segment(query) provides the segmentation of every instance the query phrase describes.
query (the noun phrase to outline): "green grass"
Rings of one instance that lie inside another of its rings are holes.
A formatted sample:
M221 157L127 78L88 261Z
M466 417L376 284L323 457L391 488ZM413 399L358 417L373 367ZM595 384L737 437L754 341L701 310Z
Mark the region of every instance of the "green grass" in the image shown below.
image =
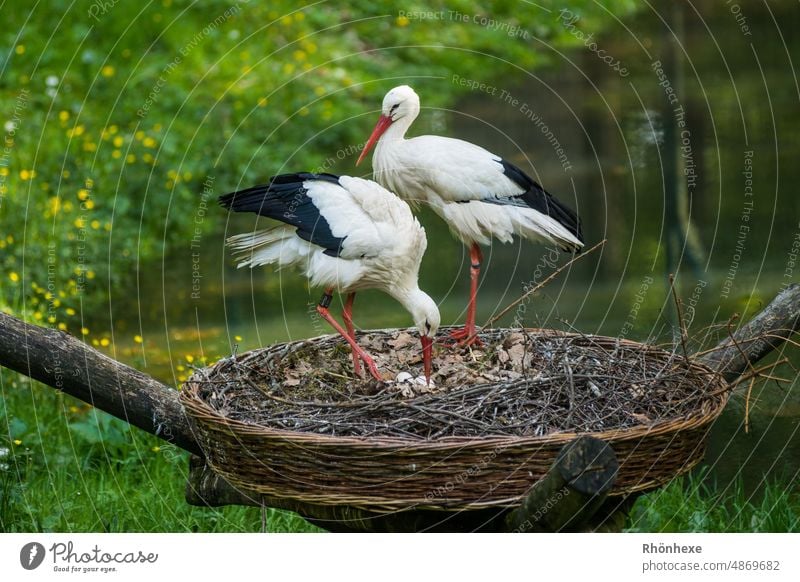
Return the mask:
M240 507L204 508L188 506L183 498L189 455L103 413L97 413L72 398L4 372L0 374L3 391L0 412L3 436L0 440L0 532L257 532L262 530L261 509ZM292 513L269 509L266 513L266 530L272 532L310 532L318 529Z
M633 509L626 530L630 532L721 532L735 533L759 532L800 532L800 489L789 479L784 480L774 479L767 480L758 495L750 495L745 492L739 480L723 490L718 490L704 478L704 471L699 471L687 477L677 479L665 487L639 499Z

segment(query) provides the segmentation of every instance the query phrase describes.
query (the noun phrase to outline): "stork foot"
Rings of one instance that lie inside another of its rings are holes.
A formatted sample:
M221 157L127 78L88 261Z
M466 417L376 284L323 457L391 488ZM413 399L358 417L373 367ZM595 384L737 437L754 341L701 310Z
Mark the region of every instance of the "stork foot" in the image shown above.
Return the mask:
M383 383L383 379L373 359L364 352L359 355L365 366L369 371L372 377L378 381ZM362 376L360 366L354 366L357 376ZM355 354L354 355L354 364L357 360Z
M483 343L478 336L475 327L465 326L465 327L454 330L450 332L447 340L444 341L452 347L456 347L460 348L467 347L482 347Z

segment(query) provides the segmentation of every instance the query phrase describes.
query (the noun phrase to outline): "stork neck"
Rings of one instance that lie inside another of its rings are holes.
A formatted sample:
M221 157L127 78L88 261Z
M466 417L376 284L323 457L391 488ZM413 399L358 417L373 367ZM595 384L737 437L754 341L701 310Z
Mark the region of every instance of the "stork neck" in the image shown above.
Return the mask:
M409 285L398 285L391 288L388 292L395 299L408 311L413 314L422 302L424 297L427 298L427 294L420 289L416 283Z
M381 137L377 143L376 150L381 148L381 146L394 142L401 141L405 138L405 134L414 120L415 116L410 115L406 115L391 124Z

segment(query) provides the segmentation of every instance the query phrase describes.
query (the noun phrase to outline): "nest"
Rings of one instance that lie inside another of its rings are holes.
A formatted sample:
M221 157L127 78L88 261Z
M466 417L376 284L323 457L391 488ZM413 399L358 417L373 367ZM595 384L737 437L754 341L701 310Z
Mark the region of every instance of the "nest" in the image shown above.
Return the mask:
M358 339L388 378L384 383L354 379L350 350L339 337L330 336L277 345L220 361L212 367L194 372L181 395L199 430L199 438L211 467L235 485L261 494L320 504L346 504L377 510L416 507L458 509L515 505L529 487L546 473L562 445L582 433L606 440L616 452L621 467L612 495L623 495L657 486L692 468L701 459L708 427L725 405L728 386L711 370L676 353L621 339L551 331L551 330L495 330L481 334L482 348L462 351L441 347L435 355L433 385L414 382L413 376L421 374L420 347L415 331L387 330L361 334ZM403 371L412 381L392 381Z

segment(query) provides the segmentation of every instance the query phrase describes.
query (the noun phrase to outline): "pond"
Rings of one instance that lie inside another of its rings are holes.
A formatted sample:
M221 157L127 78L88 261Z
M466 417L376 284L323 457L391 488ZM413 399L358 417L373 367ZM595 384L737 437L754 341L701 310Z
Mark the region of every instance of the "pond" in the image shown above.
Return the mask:
M687 5L665 16L643 9L587 43L579 38L580 20L564 19L564 31L582 42L568 54L556 54L543 43L533 42L555 67L514 76L481 91L465 87L462 101L451 110L425 109L425 93L453 78L407 80L422 95L423 113L411 133L439 133L476 142L520 165L562 200L579 210L589 244L608 239L602 251L582 259L516 313L527 324L662 342L675 339L676 320L666 276L675 272L691 333L700 338L708 325L725 323L736 312L746 317L761 309L782 287L799 279L793 267L800 235L800 203L794 189L800 177L796 80L786 73L800 56L800 36L782 32L798 24L798 14L789 4L732 12L726 3L700 2L696 11ZM238 350L329 332L313 315L319 291L307 289L294 273L236 270L223 247L225 215L211 207L206 218L220 221L219 232L171 248L163 264L139 273L138 304L129 307L139 313L139 321L116 317L117 348L126 360L169 383L179 383L202 357L211 360ZM796 479L800 462L800 387L795 379L786 385L764 384L753 391L748 433L741 396L730 406L713 428L707 460L710 482L723 489L740 480L747 491L756 492L766 477ZM478 317L480 323L521 295L525 286L540 281L566 258L554 259L546 248L525 243L486 248ZM469 257L433 214L421 213L430 241L420 280L441 303L444 324L463 320ZM363 328L403 326L411 322L397 305L376 293L364 293L356 305L356 323ZM357 173L352 155L331 168L336 173ZM769 43L747 34L749 30L771 31ZM787 353L800 365L797 351ZM667 29L667 18L679 41ZM142 345L131 338L142 333Z

